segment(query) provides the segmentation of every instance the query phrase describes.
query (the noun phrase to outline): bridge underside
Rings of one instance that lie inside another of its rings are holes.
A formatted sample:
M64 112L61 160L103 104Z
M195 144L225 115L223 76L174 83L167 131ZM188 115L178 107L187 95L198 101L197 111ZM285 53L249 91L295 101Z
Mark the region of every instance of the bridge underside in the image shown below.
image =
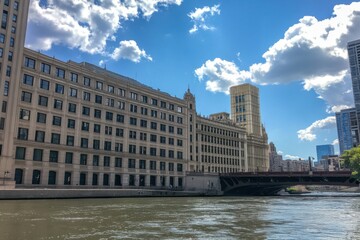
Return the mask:
M294 176L258 176L220 176L221 188L225 195L242 196L266 196L277 195L279 191L288 187L299 185L321 185L344 186L354 187L359 186L359 181L352 179L348 176L314 176L310 175Z

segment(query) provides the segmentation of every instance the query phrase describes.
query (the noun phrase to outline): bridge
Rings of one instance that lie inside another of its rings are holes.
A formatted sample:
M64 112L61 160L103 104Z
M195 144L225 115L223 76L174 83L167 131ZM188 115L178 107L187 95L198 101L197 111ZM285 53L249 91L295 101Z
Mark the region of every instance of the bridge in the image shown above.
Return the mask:
M250 172L242 173L224 173L220 174L221 189L225 195L276 195L281 190L296 185L321 185L344 186L354 187L359 186L359 181L352 178L350 171L339 171L337 172L266 172L248 173Z

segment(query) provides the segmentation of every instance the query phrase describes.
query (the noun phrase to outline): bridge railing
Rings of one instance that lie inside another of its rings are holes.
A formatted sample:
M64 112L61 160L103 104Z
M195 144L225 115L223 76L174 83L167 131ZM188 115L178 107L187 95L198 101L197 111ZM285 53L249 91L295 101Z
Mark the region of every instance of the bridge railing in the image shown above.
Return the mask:
M251 176L255 176L259 177L264 176L264 177L271 176L309 176L309 175L322 177L331 176L343 176L350 177L351 175L351 171L345 170L343 171L324 171L308 172L310 171L302 172L244 172L224 173L219 173L220 177L233 177L240 176L238 177Z

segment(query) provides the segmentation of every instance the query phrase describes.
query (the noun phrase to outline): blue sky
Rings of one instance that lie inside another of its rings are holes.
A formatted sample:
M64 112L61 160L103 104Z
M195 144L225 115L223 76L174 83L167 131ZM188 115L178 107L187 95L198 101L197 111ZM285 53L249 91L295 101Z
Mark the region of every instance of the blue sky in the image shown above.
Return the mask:
M223 1L201 0L92 0L31 0L26 46L62 60L86 61L135 79L156 89L158 88L175 96L182 97L188 86L196 96L198 113L205 115L217 112L230 111L230 100L227 92L230 86L247 82L260 87L262 121L269 135L269 140L274 142L285 158L305 158L316 155L316 145L336 143L334 148L338 150L334 111L354 105L346 55L346 42L360 38L360 2L333 0L255 0L249 1L229 0Z

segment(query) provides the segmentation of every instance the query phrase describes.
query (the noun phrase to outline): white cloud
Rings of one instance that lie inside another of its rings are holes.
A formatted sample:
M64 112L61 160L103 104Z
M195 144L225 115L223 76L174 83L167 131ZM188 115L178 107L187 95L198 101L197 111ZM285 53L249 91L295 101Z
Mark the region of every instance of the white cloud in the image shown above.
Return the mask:
M339 145L339 141L340 140L336 139L332 142L332 145Z
M278 149L277 154L282 155L283 153L283 152L279 150Z
M209 60L204 63L201 67L195 70L195 74L200 81L206 79L206 89L213 92L224 92L229 93L229 87L235 85L239 84L244 83L245 79L249 78L250 76L249 72L244 71L240 71L236 65L232 62L227 61L219 58L215 58L214 60Z
M134 40L130 40L126 41L122 41L119 43L119 47L115 49L111 56L114 60L117 60L121 58L123 59L127 59L137 63L140 62L141 58L144 58L150 61L152 61L152 60L151 56L147 55L145 51L140 49L137 44Z
M316 139L316 134L314 133L318 130L323 129L330 129L335 127L336 125L336 120L335 116L330 116L324 119L318 120L313 123L308 127L299 131L297 132L299 140L312 141Z
M334 113L342 111L340 110L351 108L351 106L347 105L337 105L335 106L329 107L331 106L329 106L326 111L328 113Z
M194 23L193 27L189 30L189 33L194 33L198 31L199 29L206 30L212 30L216 29L212 26L210 26L206 23L206 19L210 16L214 16L215 14L220 15L220 8L219 10L220 5L215 5L211 7L207 6L206 6L202 8L195 8L195 11L189 13L188 15L193 23Z
M122 1L116 0L103 0L99 1L77 0L47 0L43 1L37 0L31 0L26 45L26 46L36 50L49 50L54 45L64 45L70 48L77 48L82 51L92 54L105 54L107 41L115 41L114 35L121 26L121 22L142 16L148 18L162 6L167 6L171 4L180 5L183 0L154 0L150 1L144 0L126 0Z
M298 156L288 155L289 154L285 155L285 159L296 160L298 160L302 158Z
M299 22L288 28L283 37L275 43L262 55L264 62L251 65L249 69L250 75L249 79L254 83L263 84L280 84L298 81L302 82L305 90L313 90L328 104L328 111L332 111L338 109L342 106L353 106L353 102L352 89L347 56L347 42L360 38L360 2L354 2L348 5L343 4L335 6L331 17L323 20L319 20L311 16L306 16L300 19ZM211 79L221 86L226 84L226 88L217 89L217 91L228 92L229 81L225 80L225 84L221 84L224 79ZM206 87L210 91L214 89ZM233 84L237 84L237 80Z

